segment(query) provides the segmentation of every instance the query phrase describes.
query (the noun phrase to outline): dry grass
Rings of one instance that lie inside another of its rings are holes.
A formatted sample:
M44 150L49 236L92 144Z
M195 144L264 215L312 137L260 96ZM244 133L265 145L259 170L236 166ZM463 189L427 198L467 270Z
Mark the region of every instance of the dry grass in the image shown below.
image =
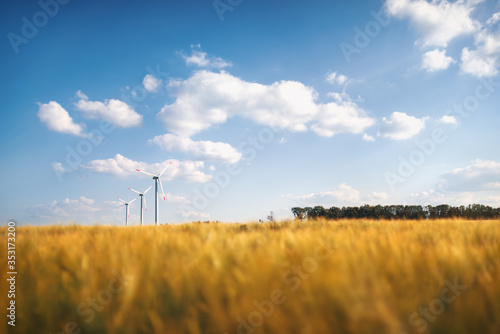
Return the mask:
M371 221L365 220L331 221L322 220L310 222L287 222L267 224L248 223L244 229L238 224L190 224L154 227L89 227L83 226L17 227L17 332L24 333L87 333L382 333L398 334L402 331L430 333L500 333L500 220L484 221L449 220L425 221ZM453 283L457 278L460 285L467 285L457 295L445 290L446 302L439 302L447 281ZM278 304L264 302L264 316L254 303L272 299ZM419 308L429 308L428 317L418 315ZM0 263L6 269L6 256L1 256ZM5 241L7 229L1 228L0 234ZM117 274L125 276L122 283L116 279ZM0 329L7 328L5 318ZM241 319L247 322L246 326L240 325Z

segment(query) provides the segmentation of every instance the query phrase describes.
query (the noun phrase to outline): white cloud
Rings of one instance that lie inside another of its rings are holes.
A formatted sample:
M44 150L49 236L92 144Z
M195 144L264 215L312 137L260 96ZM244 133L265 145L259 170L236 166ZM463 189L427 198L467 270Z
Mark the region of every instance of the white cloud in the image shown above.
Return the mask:
M196 45L191 45L191 54L187 55L182 52L180 53L182 57L185 61L186 65L194 65L199 67L210 68L222 69L223 68L233 66L230 62L226 61L219 57L209 56L207 53L200 50L200 44Z
M498 13L493 14L491 18L487 20L486 24L489 25L493 25L500 21L500 12L496 12Z
M87 198L83 196L81 196L80 199L81 202L85 204L90 205L94 204L96 202L93 199Z
M373 136L369 135L366 133L364 133L362 139L366 141L375 141L375 138Z
M454 193L452 196L449 192L445 192L438 190L431 189L418 193L414 193L410 194L410 202L419 204L420 205L437 205L446 204L456 206L471 204L475 202L474 194L469 192L460 193Z
M359 191L344 183L342 183L333 189L328 191L298 196L289 196L292 200L292 205L307 206L315 206L319 205L328 208L334 206L350 206L368 204L384 204L389 198L389 194L382 192L373 192L364 196Z
M444 124L446 124L457 125L458 123L457 119L453 116L446 115L442 117L437 121Z
M442 181L440 187L449 191L476 191L496 189L496 185L500 179L500 162L477 159L467 166L462 168L457 168L442 174L440 177Z
M500 198L499 194L500 188L500 162L486 160L476 159L467 166L453 169L440 175L438 183L431 190L411 194L413 201L423 205L431 204L432 205L447 204L456 206L472 204L482 204L496 207L500 207Z
M79 89L76 93L76 96L81 99L88 99L88 96L85 94L80 90Z
M218 124L223 124L230 118L236 116L251 120L258 124L278 127L292 131L306 131L309 123L314 121L325 122L324 124L317 123L313 125L313 130L322 135L329 136L341 132L348 132L359 133L375 122L366 116L365 112L354 103L345 99L337 103L316 104L317 93L313 89L295 81L280 81L269 85L247 82L224 72L217 73L201 70L186 80L170 82L171 95L175 97L174 103L165 105L157 116L164 124L168 131L178 135L187 137Z
M268 86L244 81L225 72L216 73L203 70L197 72L191 77L183 81L171 82L169 86L172 90L172 94L176 99L174 103L163 107L158 116L163 122L169 131L179 135L188 136L217 124L222 124L229 118L237 115L242 117L251 119L260 124L282 126L293 131L303 131L307 129L305 124L316 111L314 101L314 91L298 82L288 81L278 82Z
M373 192L369 195L370 201L371 202L375 201L379 201L381 200L383 201L388 199L389 197L389 195L387 193L383 192ZM380 204L379 202L378 204Z
M451 63L455 63L456 62L452 57L446 56L446 50L441 50L435 49L435 50L427 52L423 55L422 60L422 68L428 72L432 72L436 71L445 70L449 67Z
M57 172L62 173L66 172L66 171L61 162L55 162L51 164L53 170Z
M167 160L159 163L149 164L132 160L117 153L113 158L91 161L86 165L81 166L81 168L98 173L104 173L123 177L132 175L145 176L145 175L136 171L138 169L151 173L160 173L171 161L172 163L167 170L162 176L162 181L170 181L174 179L180 179L191 182L199 182L204 183L209 181L212 177L201 171L204 167L204 163L201 161L181 161L173 159Z
M204 160L218 161L222 163L236 163L241 159L242 154L229 144L221 142L203 141L194 141L187 137L183 137L172 134L164 134L166 135L156 136L150 141L156 144L166 151L181 151L192 155L196 158Z
M360 192L357 190L344 183L331 190L317 193L313 193L294 197L292 198L295 203L302 205L320 205L325 207L329 207L337 205L354 205L355 203L359 203L361 199Z
M448 204L453 206L457 206L473 204L478 204L489 205L493 207L500 207L500 196L498 196L498 192L485 192L463 191L456 191L452 192L444 190L439 190L432 189L419 193L411 193L411 201L415 203L415 202L421 205L433 205Z
M73 120L69 114L61 105L54 101L50 101L49 103L45 104L39 104L39 109L37 115L41 122L45 124L50 130L58 132L63 133L69 134L81 137L87 137L84 133L84 126L79 124L75 124Z
M177 212L179 213L183 216L182 217L190 219L201 219L205 218L206 219L210 218L210 214L202 212L194 211L183 211L185 210Z
M83 116L89 119L103 119L111 123L116 126L126 128L140 125L142 122L143 116L135 112L134 108L122 101L113 99L102 102L94 101L89 101L87 96L80 91L78 91L77 96L81 99L74 104L77 110L81 111Z
M453 2L446 0L434 0L430 2L425 0L386 0L385 6L392 15L399 18L409 18L410 22L414 24L423 37L418 41L425 46L431 46L446 47L450 41L460 36L474 35L474 46L463 47L460 59L460 66L461 72L480 78L498 75L498 68L500 64L500 31L497 24L500 20L500 12L494 13L486 22L480 22L472 18L471 16L478 4L485 0L458 0ZM445 51L436 50L425 53L422 60L422 68L430 72L447 69L456 60L446 56Z
M97 202L93 199L82 196L77 199L66 198L60 201L56 200L49 203L39 204L32 206L27 209L27 213L34 217L36 223L43 221L47 223L72 223L113 224L117 223L123 225L124 204L118 200L112 201ZM170 193L165 193L166 202L176 204L188 204L192 201L182 196L174 195ZM139 209L139 204L136 200L132 205L129 221L129 225L137 225L139 221L139 216L132 213ZM124 198L127 200L134 198L131 195ZM152 206L154 209L154 202Z
M388 118L384 117L382 120L383 124L378 133L378 135L394 140L402 140L410 138L414 136L418 133L425 128L425 120L428 118L421 118L421 119L399 112L393 112Z
M157 92L160 87L162 82L151 74L147 74L144 78L143 81L143 85L145 89L149 92Z
M416 27L423 36L423 40L419 41L425 46L437 46L446 47L449 42L453 39L460 36L472 34L480 28L480 23L471 18L471 14L474 10L476 5L483 0L462 0L451 2L444 0L434 0L430 2L423 0L387 0L385 5L390 14L398 18L408 18L412 24Z
M29 213L38 218L48 218L53 219L62 218L72 220L78 220L91 214L93 214L111 210L118 208L118 203L114 203L114 205L109 205L109 202L104 204L96 204L94 200L82 196L78 199L73 199L67 198L61 201L55 200L47 204L42 204L36 205L28 209Z
M165 196L165 200L170 203L181 204L188 204L192 202L184 196L173 195L170 193L166 193Z
M332 73L327 74L326 79L327 82L332 83L332 84L337 83L341 85L347 82L348 81L348 77L344 75L340 74L336 72L332 72Z
M366 116L365 111L352 101L343 101L336 103L334 102L321 105L318 106L319 112L314 123L311 127L312 131L321 136L330 137L336 134L343 133L351 133L358 134L375 124L375 120Z
M461 58L461 71L479 78L484 77L494 76L498 74L498 67L500 60L500 31L493 33L486 29L484 29L475 35L475 42L476 49L470 49L467 47L463 48Z

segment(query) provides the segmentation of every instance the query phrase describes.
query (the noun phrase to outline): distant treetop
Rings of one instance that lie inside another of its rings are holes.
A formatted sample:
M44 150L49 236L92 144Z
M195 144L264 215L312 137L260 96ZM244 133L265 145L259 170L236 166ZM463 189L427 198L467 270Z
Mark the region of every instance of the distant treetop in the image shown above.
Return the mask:
M388 205L384 206L378 205L373 206L365 205L358 207L337 207L325 208L321 206L309 207L294 207L291 209L296 219L308 219L323 218L332 219L355 218L382 219L410 219L414 220L421 219L448 218L487 219L491 219L500 218L500 208L494 208L479 204L473 204L466 206L453 207L446 204L436 206L404 205Z

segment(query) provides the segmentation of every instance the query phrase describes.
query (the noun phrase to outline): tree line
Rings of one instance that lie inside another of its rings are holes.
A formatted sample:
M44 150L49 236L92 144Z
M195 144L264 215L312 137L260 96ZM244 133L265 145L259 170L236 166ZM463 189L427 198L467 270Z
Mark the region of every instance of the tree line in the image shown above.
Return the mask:
M325 208L321 206L309 207L293 207L291 210L297 220L321 218L332 219L355 218L382 219L410 219L414 220L423 219L446 218L488 219L500 218L500 208L494 208L489 206L478 204L473 204L466 206L463 205L458 207L443 204L435 206L428 205L426 206L414 205L388 205L384 206L378 205L375 206L365 205L357 207L337 207Z

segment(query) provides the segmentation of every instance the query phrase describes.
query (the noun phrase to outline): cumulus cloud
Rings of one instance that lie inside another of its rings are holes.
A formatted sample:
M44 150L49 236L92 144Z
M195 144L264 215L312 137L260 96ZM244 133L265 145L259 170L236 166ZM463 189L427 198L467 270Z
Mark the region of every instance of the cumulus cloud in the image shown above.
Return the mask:
M236 163L241 159L242 154L229 144L220 142L204 141L195 141L187 137L183 137L172 134L164 134L166 135L157 136L150 140L164 150L169 151L178 151L187 153L199 159L206 160L217 161L223 163Z
M486 24L489 25L493 25L500 21L500 12L496 12L498 13L493 14L491 18L487 20Z
M500 32L497 24L500 20L500 12L495 13L487 20L483 24L471 17L478 4L484 0L461 0L453 2L446 0L434 0L430 2L423 0L386 0L385 6L392 15L399 18L408 18L413 25L418 29L422 36L418 42L424 46L437 46L443 48L447 46L450 41L458 37L470 35L474 36L474 46L463 47L460 58L460 66L461 72L480 78L498 75L498 67L500 63ZM436 49L425 53L422 60L422 68L430 72L447 69L454 62L453 58L446 56L445 51Z
M97 202L92 199L83 196L77 199L66 198L62 200L55 200L48 203L39 204L32 206L27 209L27 213L34 217L36 224L44 221L48 223L64 222L67 223L73 222L99 224L99 223L112 224L117 223L121 225L123 224L124 203L117 201L111 201ZM166 202L174 204L187 204L192 201L182 196L174 195L166 192L165 197ZM130 214L129 224L138 224L139 216ZM139 208L136 201L132 204L135 208ZM132 199L131 195L125 199Z
M69 114L61 105L54 101L50 101L49 103L45 104L39 104L39 109L37 115L41 122L45 124L52 131L74 135L80 137L87 137L84 133L84 126L79 124L75 123Z
M62 173L66 172L66 170L63 166L61 162L53 162L51 165L52 169L57 172Z
M374 192L364 195L359 191L344 183L343 183L330 190L317 193L312 193L299 196L291 196L293 205L306 206L315 206L319 205L328 208L334 206L350 206L368 204L382 204L389 199L389 194L382 192Z
M456 62L452 57L446 56L446 50L441 50L435 49L435 50L427 52L423 55L422 60L422 69L424 69L428 72L433 72L442 70L446 70L451 64Z
M115 175L123 177L132 175L145 176L145 175L136 171L138 169L154 174L159 173L168 165L173 162L162 176L162 181L170 181L174 179L179 179L191 182L199 182L204 183L209 181L212 177L201 170L204 169L204 161L181 161L173 159L153 164L149 164L132 160L117 153L113 158L97 160L92 160L87 164L80 167L93 172Z
M440 123L446 124L457 125L458 123L457 119L453 116L446 115L442 117L437 121Z
M269 85L247 82L225 72L216 73L204 70L200 70L194 73L192 77L185 80L169 82L169 87L171 94L175 99L174 103L165 105L157 116L164 124L168 131L180 136L188 137L198 132L209 128L215 125L225 123L229 118L238 116L262 125L278 127L292 131L307 131L309 122L320 121L312 126L316 133L327 136L342 132L360 133L367 127L373 124L374 120L366 116L364 111L354 103L345 99L339 102L324 104L316 104L317 94L314 89L295 81L280 81Z
M480 27L480 23L470 17L478 3L482 2L482 0L463 0L452 2L445 0L435 0L431 2L423 0L387 0L385 5L390 14L398 18L408 18L411 22L423 36L419 42L425 46L435 46L446 47L451 40L460 36L474 34Z
M448 204L458 206L472 204L483 204L495 207L500 207L500 198L499 194L500 188L500 162L488 160L475 159L467 166L453 169L439 175L439 180L434 187L426 191L411 194L412 201L423 205L432 204L430 205Z
M456 191L452 192L440 189L432 189L418 193L411 193L411 201L423 205L434 205L447 204L457 206L472 204L480 204L489 205L493 207L500 207L500 197L497 193L480 191L482 192L468 191Z
M475 35L475 49L471 49L467 47L463 48L461 56L461 71L479 78L482 77L488 77L498 75L498 68L500 61L500 30L493 32L490 28L485 28Z
M154 76L150 74L148 74L144 77L143 81L143 85L145 89L149 92L157 92L160 87L162 82Z
M366 141L375 141L375 138L373 136L369 135L366 133L364 133L362 139Z
M201 51L201 47L198 43L198 45L191 45L191 54L187 55L181 51L180 54L187 65L194 65L199 67L208 68L213 68L220 69L232 66L230 62L226 61L219 57L210 56L205 52Z
M481 204L482 203L487 203L481 200L471 192L452 193L445 191L433 189L429 189L418 193L414 193L410 194L410 202L422 205L437 205L446 204L456 206L472 204L479 200Z
M348 77L344 75L340 74L336 72L332 72L332 73L327 74L326 79L327 82L332 83L332 84L337 83L341 85L347 82L348 82Z
M111 205L96 204L94 200L83 196L78 199L73 199L67 198L61 201L55 200L49 203L36 205L27 210L34 216L38 218L48 218L52 219L61 218L77 219L82 216L105 211L106 210L111 210L118 207L118 203Z
M349 133L360 134L366 129L375 124L375 120L367 116L363 109L353 102L344 100L340 102L333 102L321 105L318 106L318 113L316 117L316 121L311 127L312 131L321 136L330 137L336 134L343 133Z
M351 204L358 203L361 199L360 192L357 190L344 183L343 183L331 190L317 193L312 193L304 195L293 197L294 202L298 204L305 205L321 205L326 207L330 207L336 205L345 205L341 203Z
M368 202L376 202L377 204L381 204L376 201L384 201L388 199L389 197L389 195L387 193L383 192L372 192L368 197Z
M143 117L139 114L130 106L124 102L115 99L105 100L104 102L90 101L87 96L80 91L76 94L79 99L75 104L76 109L80 111L85 118L92 119L103 119L111 123L116 126L126 128L141 125Z
M210 214L204 212L192 211L187 211L183 210L177 212L182 215L182 217L189 219L206 219L210 218Z
M174 195L170 194L172 193L166 193L165 196L165 201L170 202L168 203L183 204L188 204L192 202L184 196Z
M421 119L399 112L393 112L388 118L384 117L382 120L383 124L378 133L379 136L385 137L394 140L402 140L410 138L414 136L418 133L425 128L425 120L428 118L421 118Z
M467 166L462 168L457 168L442 174L440 177L442 181L441 188L450 191L463 191L500 190L500 162L477 159Z

